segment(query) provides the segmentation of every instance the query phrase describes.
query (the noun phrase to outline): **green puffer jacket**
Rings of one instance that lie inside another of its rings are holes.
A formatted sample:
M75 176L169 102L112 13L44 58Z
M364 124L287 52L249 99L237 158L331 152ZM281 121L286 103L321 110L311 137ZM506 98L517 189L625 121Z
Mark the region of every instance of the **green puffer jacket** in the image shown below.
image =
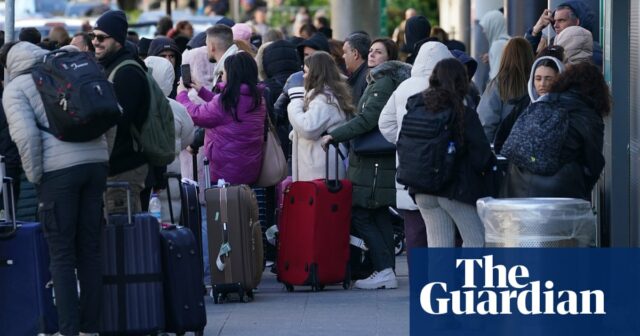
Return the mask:
M388 99L400 83L410 77L411 66L405 63L397 61L387 61L371 70L367 79L369 83L364 92L357 106L357 115L345 124L329 133L336 143L349 141L378 127L378 120L381 112ZM396 193L395 186L396 167L395 162L395 154L380 156L358 156L351 150L349 157L348 177L353 185L353 206L357 206L372 209L388 206L395 206Z

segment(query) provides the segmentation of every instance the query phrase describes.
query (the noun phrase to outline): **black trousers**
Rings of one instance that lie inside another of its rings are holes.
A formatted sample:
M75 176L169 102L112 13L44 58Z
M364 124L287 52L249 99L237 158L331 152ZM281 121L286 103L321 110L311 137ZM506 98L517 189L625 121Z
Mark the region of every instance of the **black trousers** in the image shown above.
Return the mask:
M80 332L94 333L99 332L100 316L102 305L102 267L101 232L103 195L107 177L108 167L106 163L92 163L44 173L41 182L37 187L39 202L39 218L44 230L50 253L50 269L53 280L59 319L59 332L64 335L76 335ZM77 281L79 281L81 292L78 298Z
M386 207L374 209L369 209L358 207L352 207L352 230L354 234L364 240L369 250L369 254L375 271L380 271L387 268L395 268L395 245L393 235L393 229L390 214Z

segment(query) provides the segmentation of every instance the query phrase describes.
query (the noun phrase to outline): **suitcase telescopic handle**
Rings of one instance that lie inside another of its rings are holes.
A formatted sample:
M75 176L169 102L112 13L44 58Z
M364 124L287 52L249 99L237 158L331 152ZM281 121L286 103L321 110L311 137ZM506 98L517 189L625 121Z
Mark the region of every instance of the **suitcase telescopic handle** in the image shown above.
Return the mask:
M209 161L207 157L205 157L203 161L204 165L204 172L205 188L207 189L211 188L210 168L210 164Z
M329 191L334 193L340 191L342 187L339 178L339 144L335 143L329 143L325 152L325 183L327 186ZM335 147L335 180L329 179L329 164L330 166L329 157L329 153L332 145Z
M183 198L182 191L180 184L182 180L181 174L171 172L167 172L163 174L164 179L167 181L167 188L166 186L167 193L169 213L170 213L171 224L177 225L180 223L176 223L173 210L173 206L171 194L170 188L171 189L169 181L172 178L177 180L179 184L180 197Z
M131 191L131 188L129 182L123 181L108 181L106 184L106 188L109 189L124 189L126 190L127 202L127 208L128 224L131 225L133 224L132 217Z
M13 179L5 176L2 182L4 184L2 193L3 195L3 199L5 218L5 222L11 222L11 228L6 232L0 232L0 238L7 238L13 236L17 231L17 225L15 207L14 193L13 186Z

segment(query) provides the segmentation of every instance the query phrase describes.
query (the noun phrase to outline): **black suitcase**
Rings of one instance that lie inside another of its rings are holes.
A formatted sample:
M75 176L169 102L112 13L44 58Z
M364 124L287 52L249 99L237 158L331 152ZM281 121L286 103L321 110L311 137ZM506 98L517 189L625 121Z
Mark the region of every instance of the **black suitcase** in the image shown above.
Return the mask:
M204 295L202 248L202 241L198 240L190 228L185 226L176 225L171 200L171 194L168 183L167 191L169 202L169 210L172 224L160 230L162 255L166 326L165 331L180 334L191 331L201 335L207 322ZM180 197L182 205L182 213L196 212L198 220L191 223L185 221L182 215L181 223L191 224L199 233L201 227L199 205L197 201L197 185L181 179L179 174L166 173L167 179L176 178L180 183ZM196 202L194 211L188 207L189 198Z
M162 253L164 293L166 326L165 331L180 334L191 331L201 335L207 322L203 291L203 273L202 260L199 254L194 236L189 228L172 225L160 231Z
M162 331L165 325L160 243L159 234L159 224L156 218L147 213L131 214L130 189L128 183L116 182L107 182L107 188L127 188L128 205L128 214L109 214L107 223L103 229L102 245L103 253L103 280L104 284L102 324L100 335L129 335L152 334Z
M170 219L171 217L172 224L179 224L190 229L194 236L201 256L203 250L202 243L202 218L200 205L198 197L199 193L199 188L197 182L193 180L185 178L182 178L180 174L172 173L165 173L165 177L167 180L167 196L170 201L171 199L171 193L169 179L176 179L179 183L179 191L181 202L181 210L179 223L175 222L174 210L169 203Z
M0 223L0 333L4 335L23 335L52 334L57 331L57 312L54 304L49 267L49 258L48 249L40 223L32 222L15 222L15 208L8 204L8 197L12 197L11 179L5 177L3 185L3 196L5 208L6 219Z

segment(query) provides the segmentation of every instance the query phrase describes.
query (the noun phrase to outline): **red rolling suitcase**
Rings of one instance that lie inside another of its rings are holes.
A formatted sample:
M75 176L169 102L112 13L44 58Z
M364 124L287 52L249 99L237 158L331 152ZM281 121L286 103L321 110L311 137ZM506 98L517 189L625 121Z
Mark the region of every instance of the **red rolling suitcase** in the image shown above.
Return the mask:
M326 159L326 178L312 181L295 181L285 191L282 215L279 225L277 269L278 273L278 280L286 285L288 291L293 291L293 285L310 285L313 290L322 290L326 284L342 283L345 289L349 288L350 281L349 260L349 245L352 196L352 183L347 180L329 180L329 155L327 150ZM338 174L338 151L336 151L336 177Z

